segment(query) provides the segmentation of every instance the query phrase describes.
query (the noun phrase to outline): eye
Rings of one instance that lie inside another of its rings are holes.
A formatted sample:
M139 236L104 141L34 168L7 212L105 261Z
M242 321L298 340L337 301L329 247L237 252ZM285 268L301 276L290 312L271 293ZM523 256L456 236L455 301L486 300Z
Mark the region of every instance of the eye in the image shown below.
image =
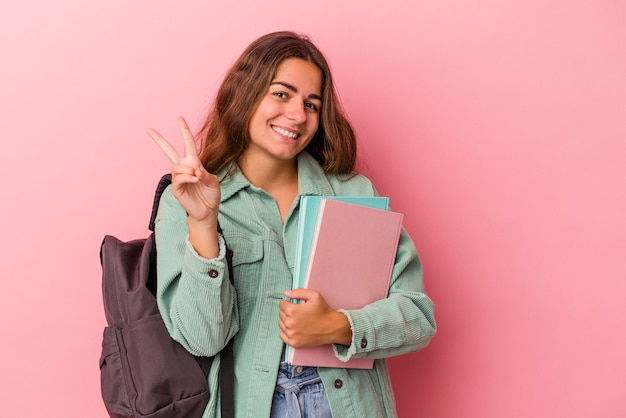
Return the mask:
M272 93L275 97L277 97L281 99L284 99L288 98L288 97L287 93L281 91L277 91Z
M311 102L305 102L305 106L306 108L311 110L315 112L317 112L319 109L317 105L315 103Z

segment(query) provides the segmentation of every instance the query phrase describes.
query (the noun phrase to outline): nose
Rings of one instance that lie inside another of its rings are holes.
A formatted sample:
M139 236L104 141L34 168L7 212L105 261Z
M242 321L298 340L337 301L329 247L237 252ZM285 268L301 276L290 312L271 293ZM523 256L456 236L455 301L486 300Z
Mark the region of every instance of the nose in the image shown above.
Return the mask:
M306 115L304 102L300 100L293 100L289 103L286 115L289 119L294 121L297 125L304 123L307 117Z

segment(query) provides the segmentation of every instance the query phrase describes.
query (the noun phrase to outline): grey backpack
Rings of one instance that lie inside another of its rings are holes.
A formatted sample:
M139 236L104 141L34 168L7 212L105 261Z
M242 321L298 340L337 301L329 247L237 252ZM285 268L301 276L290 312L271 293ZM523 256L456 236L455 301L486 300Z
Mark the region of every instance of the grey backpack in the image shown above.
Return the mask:
M156 286L156 247L153 232L147 238L124 242L110 235L105 236L100 251L104 308L108 326L104 330L100 363L102 397L111 418L140 417L158 418L201 417L210 397L207 381L207 376L213 357L196 357L171 338L159 313L155 296ZM220 379L221 411L224 418L234 416L233 389L234 378L232 344L232 339L221 353ZM155 196L149 230L154 231L154 221L162 192L171 182L171 175L165 175L159 183ZM232 278L232 251L227 250L227 259L231 282Z

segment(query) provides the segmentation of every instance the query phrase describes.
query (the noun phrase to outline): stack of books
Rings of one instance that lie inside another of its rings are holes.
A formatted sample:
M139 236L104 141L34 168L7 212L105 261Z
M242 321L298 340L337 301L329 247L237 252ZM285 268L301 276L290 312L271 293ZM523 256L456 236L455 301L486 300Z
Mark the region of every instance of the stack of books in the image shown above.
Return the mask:
M332 309L359 309L368 304L387 297L388 290L402 224L403 214L389 211L389 197L303 196L301 200L294 269L293 288L308 288L318 291ZM332 345L296 349L287 345L286 358L290 364L308 366L350 368L372 368L373 359L352 359L345 363L335 356Z

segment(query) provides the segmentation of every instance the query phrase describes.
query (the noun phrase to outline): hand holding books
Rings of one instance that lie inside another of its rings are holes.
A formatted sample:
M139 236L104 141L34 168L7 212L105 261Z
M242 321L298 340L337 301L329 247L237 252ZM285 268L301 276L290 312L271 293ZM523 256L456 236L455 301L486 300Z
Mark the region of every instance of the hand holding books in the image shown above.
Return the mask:
M351 341L351 335L350 325L346 316L328 306L324 298L315 290L299 288L299 289L285 291L285 296L290 299L298 299L301 303L295 304L287 300L280 301L280 319L281 337L285 343L293 347L310 347L334 343L349 345ZM307 333L297 332L305 328Z

